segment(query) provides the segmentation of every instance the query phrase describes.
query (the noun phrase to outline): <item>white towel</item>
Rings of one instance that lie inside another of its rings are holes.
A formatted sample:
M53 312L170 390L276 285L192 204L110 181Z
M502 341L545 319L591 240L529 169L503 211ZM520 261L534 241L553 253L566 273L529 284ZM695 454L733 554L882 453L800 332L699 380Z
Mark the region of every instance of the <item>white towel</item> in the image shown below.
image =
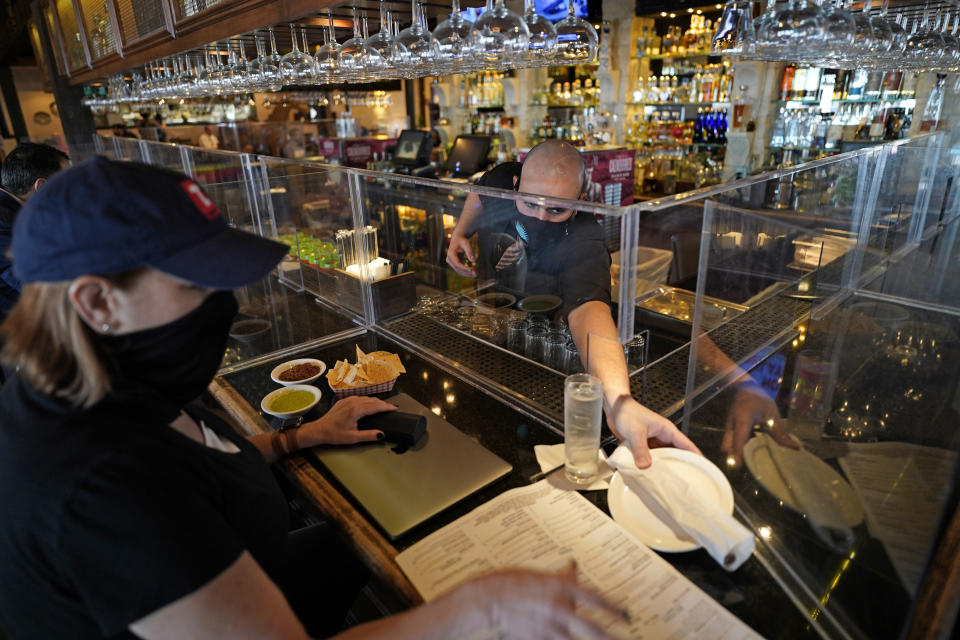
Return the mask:
M655 462L651 467L641 470L636 467L632 452L622 444L607 460L608 464L619 471L628 487L639 495L646 494L656 500L684 532L705 548L710 555L722 566L729 571L734 571L753 553L755 541L752 532L722 510L719 506L697 491L681 476L675 473L666 465L659 465Z

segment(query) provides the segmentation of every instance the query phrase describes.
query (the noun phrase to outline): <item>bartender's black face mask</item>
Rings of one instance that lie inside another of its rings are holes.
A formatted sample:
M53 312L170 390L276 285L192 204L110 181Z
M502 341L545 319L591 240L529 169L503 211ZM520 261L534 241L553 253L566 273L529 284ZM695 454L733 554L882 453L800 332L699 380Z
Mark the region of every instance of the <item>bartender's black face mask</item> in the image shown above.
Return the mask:
M215 375L222 360L231 323L238 310L236 299L231 291L218 291L209 295L199 307L174 321L162 326L122 335L101 336L101 343L109 362L113 397L123 402L144 402L144 411L157 411L164 420L173 420L183 406L200 395Z

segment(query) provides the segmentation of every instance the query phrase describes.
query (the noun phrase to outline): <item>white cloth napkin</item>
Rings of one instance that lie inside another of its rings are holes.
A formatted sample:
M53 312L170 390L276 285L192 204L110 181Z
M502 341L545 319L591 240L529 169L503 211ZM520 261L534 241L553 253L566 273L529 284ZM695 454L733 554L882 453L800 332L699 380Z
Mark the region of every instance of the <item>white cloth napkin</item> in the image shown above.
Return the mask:
M582 491L587 490L603 490L608 488L610 479L613 474L613 470L605 464L607 455L599 449L598 468L598 476L590 485L578 485L567 480L563 472L558 470L547 478L551 485L561 489ZM534 445L534 451L542 472L546 472L564 463L565 459L564 443L553 445Z
M684 478L673 471L666 465L659 465L655 462L647 469L641 470L636 467L632 452L622 444L608 459L608 464L619 471L628 487L639 494L646 494L657 501L687 535L704 547L719 564L729 571L734 571L753 553L755 541L752 532L691 486Z

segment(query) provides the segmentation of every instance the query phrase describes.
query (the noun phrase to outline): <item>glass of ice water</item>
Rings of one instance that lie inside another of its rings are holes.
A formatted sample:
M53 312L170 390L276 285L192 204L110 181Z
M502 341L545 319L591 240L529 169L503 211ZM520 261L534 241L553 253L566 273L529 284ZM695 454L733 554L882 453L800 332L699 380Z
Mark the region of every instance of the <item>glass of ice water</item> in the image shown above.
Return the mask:
M564 433L565 439L565 472L567 479L576 484L588 484L594 480L598 473L598 461L603 391L603 384L598 378L588 374L581 373L568 376L565 381L564 403L565 407Z

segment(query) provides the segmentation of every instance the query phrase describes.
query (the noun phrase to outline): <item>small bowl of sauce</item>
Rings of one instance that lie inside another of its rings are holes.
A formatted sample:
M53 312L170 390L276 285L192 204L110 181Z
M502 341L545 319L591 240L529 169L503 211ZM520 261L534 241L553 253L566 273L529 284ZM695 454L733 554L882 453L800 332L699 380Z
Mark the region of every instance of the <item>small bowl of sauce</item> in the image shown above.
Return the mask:
M302 384L294 384L274 391L264 396L261 402L261 410L265 413L283 419L289 419L305 414L318 404L321 397L321 391L314 386Z
M271 378L275 383L286 386L311 383L325 373L327 367L323 361L311 358L301 358L285 362L275 367L271 372Z

